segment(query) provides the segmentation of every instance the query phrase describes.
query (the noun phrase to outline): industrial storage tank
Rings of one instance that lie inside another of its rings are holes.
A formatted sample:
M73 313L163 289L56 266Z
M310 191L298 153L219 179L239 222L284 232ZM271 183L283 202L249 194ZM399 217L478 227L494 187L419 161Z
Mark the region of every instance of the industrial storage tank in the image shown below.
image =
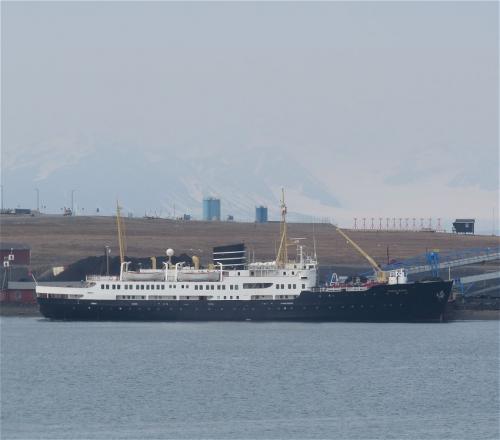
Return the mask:
M268 220L268 208L264 206L257 206L255 210L255 222L258 223L266 223Z
M220 221L221 217L221 206L220 199L212 197L208 197L203 199L203 221Z

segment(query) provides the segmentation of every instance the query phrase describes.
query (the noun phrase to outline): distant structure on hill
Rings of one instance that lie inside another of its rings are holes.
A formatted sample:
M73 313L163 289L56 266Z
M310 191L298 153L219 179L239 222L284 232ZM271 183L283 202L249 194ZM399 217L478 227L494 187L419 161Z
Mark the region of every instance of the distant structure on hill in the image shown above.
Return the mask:
M208 197L203 199L203 221L220 221L221 217L221 204L220 199L212 197Z
M475 219L456 219L453 223L453 232L458 233L469 234L467 233L474 234L474 229Z
M267 223L268 221L268 208L263 206L257 206L255 210L255 222L258 223Z

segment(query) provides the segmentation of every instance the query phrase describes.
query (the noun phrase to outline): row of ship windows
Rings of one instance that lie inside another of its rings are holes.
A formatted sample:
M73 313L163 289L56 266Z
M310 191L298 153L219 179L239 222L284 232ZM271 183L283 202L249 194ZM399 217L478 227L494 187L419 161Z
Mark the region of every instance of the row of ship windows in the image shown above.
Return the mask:
M285 289L285 285L283 284L277 284L275 285L276 289ZM288 284L288 288L289 290L293 288L294 289L298 288L297 287L296 284ZM302 284L302 289L304 289L306 288L305 284Z
M147 285L142 284L140 285L136 285L135 288L137 290L155 290L155 285L157 290L165 290L165 284L159 284L153 285L145 284ZM108 290L111 288L113 290L121 290L121 284L101 284L100 288ZM127 284L122 287L126 290L133 290L133 284ZM240 286L236 285L229 285L230 290L238 290ZM217 290L226 290L226 285L217 285ZM195 285L195 290L203 290L203 285ZM206 285L206 290L214 290L214 285ZM170 289L177 287L174 283L167 286ZM188 290L189 286L182 284L180 286L181 289L187 288ZM245 285L244 284L243 288L252 288ZM270 286L273 284L269 284Z
M146 299L146 295L120 295L116 297L117 300L124 299L134 299L138 300L142 299ZM151 295L147 298L150 300L165 300L165 298L161 296ZM233 297L232 295L228 297L223 295L223 299L240 299L239 295ZM185 296L187 297L182 297L182 299L199 299L199 297L195 297ZM170 297L167 299L171 300L175 300L175 297ZM221 297L217 295L217 299L221 299Z
M144 284L134 286L136 290L155 290L155 285L157 290L165 290L165 284L160 284L152 285ZM250 289L267 288L272 286L272 283L243 283L243 289ZM113 290L121 290L121 284L101 284L99 288L109 290L110 288ZM126 284L123 286L125 290L133 290L133 284ZM216 290L226 290L226 285L217 284ZM206 285L204 290L215 290L215 286L212 284L210 285ZM229 285L229 290L239 290L239 285ZM194 286L194 290L203 290L204 286L196 284ZM285 289L285 284L275 284L276 289ZM295 289L297 288L296 284L288 284L288 289ZM168 289L176 288L176 284L169 284ZM181 283L180 288L182 289L190 287ZM302 284L302 289L305 289L305 284Z

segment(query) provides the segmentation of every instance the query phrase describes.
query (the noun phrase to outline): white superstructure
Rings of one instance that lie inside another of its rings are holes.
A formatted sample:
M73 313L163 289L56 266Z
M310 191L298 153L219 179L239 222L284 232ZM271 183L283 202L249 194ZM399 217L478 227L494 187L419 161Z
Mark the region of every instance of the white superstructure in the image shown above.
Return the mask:
M293 299L300 295L301 291L309 290L317 285L317 261L311 257L304 257L302 247L299 247L298 259L284 264L276 262L249 263L243 270L226 270L221 266L209 269L201 269L194 267L185 267L182 263L168 264L162 269L145 269L133 272L128 270L129 262L121 264L120 277L90 275L79 287L41 286L36 287L37 296L43 298L61 298L91 300L208 300L212 301L225 300L256 300Z

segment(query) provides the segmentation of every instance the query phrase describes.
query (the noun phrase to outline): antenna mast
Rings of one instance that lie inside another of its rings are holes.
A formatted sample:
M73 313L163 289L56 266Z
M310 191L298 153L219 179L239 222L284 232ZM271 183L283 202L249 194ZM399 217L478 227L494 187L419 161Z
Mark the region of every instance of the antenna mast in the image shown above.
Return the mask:
M315 227L314 218L313 221L312 227L313 231L313 238L314 256L314 260L317 261L316 241L315 231Z
M276 264L281 267L285 265L288 261L287 244L288 244L287 239L287 227L286 220L287 208L285 202L284 190L282 187L282 195L280 207L281 209L280 236L281 236L280 240L280 244L276 259Z
M126 249L125 234L125 230L123 220L121 216L121 207L119 206L118 199L117 202L116 219L117 227L119 247L120 259L120 264L123 264L124 262L125 253Z

